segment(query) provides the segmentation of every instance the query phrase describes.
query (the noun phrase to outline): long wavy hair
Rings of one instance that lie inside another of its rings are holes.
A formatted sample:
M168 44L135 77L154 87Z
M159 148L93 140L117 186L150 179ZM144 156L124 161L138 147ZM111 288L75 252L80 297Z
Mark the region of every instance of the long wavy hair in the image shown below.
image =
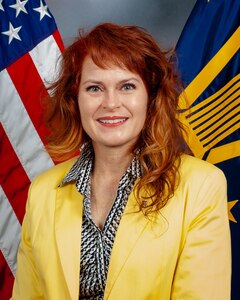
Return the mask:
M88 33L80 32L79 37L63 52L59 77L50 87L50 96L48 100L47 119L51 133L49 137L48 150L52 157L58 160L64 160L71 156L84 144L90 140L82 126L77 98L81 76L82 65L86 56L90 56L96 65L102 68L114 65L124 68L139 75L145 84L149 95L146 121L138 140L133 149L133 153L138 153L136 149L141 149L139 156L143 170L143 174L136 187L137 197L141 210L147 214L152 211L157 211L162 208L173 195L175 190L179 183L179 172L180 158L183 153L188 151L183 136L183 129L177 117L178 111L178 98L181 91L181 86L171 54L160 49L157 43L147 31L137 26L122 26L110 23L104 23L97 26Z

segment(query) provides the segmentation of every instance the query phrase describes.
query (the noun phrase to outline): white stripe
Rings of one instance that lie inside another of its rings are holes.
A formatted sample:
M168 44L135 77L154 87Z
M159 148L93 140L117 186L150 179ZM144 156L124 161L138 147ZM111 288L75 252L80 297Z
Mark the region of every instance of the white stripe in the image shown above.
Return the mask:
M53 81L57 78L59 67L59 59L61 55L60 49L59 48L53 36L51 35L40 43L32 50L29 53L30 57L31 56L36 68L37 68L39 74L46 87Z
M8 200L1 186L0 187L0 249L2 252L4 257L10 268L14 276L16 272L17 260L17 256L18 246L20 241L21 235L21 226Z
M7 71L3 70L0 74L0 80L1 84L0 93L0 120L11 143L20 161L31 182L38 173L39 173L53 166L53 162L48 153L47 153L41 140L27 113L19 95L16 90Z

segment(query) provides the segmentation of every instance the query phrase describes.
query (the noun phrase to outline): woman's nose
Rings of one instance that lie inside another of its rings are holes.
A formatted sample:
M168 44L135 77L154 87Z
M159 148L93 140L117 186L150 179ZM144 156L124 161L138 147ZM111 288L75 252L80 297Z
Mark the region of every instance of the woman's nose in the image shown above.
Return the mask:
M119 95L118 95L117 91L109 91L105 93L104 96L102 103L102 107L105 109L115 109L119 107L120 107L121 104Z

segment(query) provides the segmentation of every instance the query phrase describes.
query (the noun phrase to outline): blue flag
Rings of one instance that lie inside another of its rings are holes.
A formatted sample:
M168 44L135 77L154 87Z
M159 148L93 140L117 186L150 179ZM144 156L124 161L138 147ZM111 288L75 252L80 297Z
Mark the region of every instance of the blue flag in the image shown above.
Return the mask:
M240 300L240 201L240 88L240 53L239 49L240 39L240 1L232 0L197 0L176 46L180 76L186 88L180 97L180 119L186 126L188 143L195 156L213 163L224 172L228 183L228 200L229 216L232 240L232 300Z

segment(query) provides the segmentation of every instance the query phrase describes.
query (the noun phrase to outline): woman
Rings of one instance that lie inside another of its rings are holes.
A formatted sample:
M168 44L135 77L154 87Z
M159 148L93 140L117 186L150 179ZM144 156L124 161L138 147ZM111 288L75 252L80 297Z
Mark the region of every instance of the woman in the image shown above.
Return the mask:
M230 273L230 248L225 179L221 171L214 166L188 155L177 114L180 85L171 62L148 33L138 27L117 25L108 23L99 25L87 34L82 34L63 54L61 71L58 79L51 88L51 108L49 119L52 129L49 151L56 159L65 159L81 148L80 156L66 161L45 172L36 178L30 188L18 257L18 267L12 299L113 299L162 299L202 299L229 299Z

